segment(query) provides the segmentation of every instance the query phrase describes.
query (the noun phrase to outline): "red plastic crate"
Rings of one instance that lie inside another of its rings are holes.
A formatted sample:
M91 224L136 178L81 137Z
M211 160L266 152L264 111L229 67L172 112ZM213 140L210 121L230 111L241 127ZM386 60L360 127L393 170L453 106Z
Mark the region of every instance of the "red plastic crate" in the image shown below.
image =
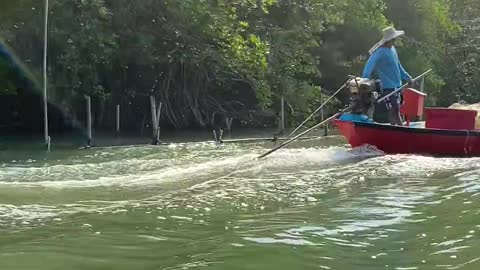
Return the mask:
M475 123L478 112L470 110L463 110L443 108L426 108L425 112L426 120L426 128L436 129L459 130L475 130Z
M403 98L404 102L401 108L401 113L407 117L407 118L412 119L415 117L419 117L423 116L424 107L424 103L426 95L427 94L423 93L411 88L408 88L403 90Z

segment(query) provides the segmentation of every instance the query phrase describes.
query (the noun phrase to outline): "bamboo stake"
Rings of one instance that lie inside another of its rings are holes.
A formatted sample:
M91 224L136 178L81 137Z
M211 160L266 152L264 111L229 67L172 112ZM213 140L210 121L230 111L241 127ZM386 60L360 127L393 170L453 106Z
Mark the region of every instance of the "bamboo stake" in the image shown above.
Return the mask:
M156 138L156 142L159 143L160 141L160 123L161 113L163 105L163 102L160 102L158 106L157 113L157 123Z
M156 140L157 136L158 126L157 113L155 97L154 96L150 96L151 113L152 119L152 144L158 144L158 141Z
M86 96L86 104L87 122L87 145L90 147L92 144L92 121L91 102L91 98L90 96Z
M324 127L324 136L328 136L328 122ZM324 109L322 106L320 113L321 117L321 121L324 121L325 117L324 119ZM320 95L320 100L323 104L324 95L323 97L323 93L321 90Z
M117 136L120 135L120 106L118 103L116 106L116 132Z
M231 118L227 117L226 120L226 124L228 132L228 136L231 136L231 127L233 122L233 118Z

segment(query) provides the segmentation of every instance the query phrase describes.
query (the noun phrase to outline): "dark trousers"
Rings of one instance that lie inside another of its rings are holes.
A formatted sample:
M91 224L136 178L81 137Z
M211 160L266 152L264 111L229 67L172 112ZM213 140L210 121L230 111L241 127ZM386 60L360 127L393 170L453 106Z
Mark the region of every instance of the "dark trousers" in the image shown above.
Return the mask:
M375 104L375 111L374 120L379 123L389 123L393 125L402 125L402 120L400 114L400 109L402 101L401 93L399 92L391 96L383 102ZM396 89L384 89L382 95L385 96L393 92Z

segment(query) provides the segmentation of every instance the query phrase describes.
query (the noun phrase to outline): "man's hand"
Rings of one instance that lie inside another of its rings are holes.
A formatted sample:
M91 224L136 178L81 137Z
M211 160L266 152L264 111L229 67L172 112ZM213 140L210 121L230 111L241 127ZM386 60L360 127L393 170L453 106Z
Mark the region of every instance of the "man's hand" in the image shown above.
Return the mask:
M407 82L408 82L408 86L410 87L414 87L415 83L413 80L413 79L410 78Z

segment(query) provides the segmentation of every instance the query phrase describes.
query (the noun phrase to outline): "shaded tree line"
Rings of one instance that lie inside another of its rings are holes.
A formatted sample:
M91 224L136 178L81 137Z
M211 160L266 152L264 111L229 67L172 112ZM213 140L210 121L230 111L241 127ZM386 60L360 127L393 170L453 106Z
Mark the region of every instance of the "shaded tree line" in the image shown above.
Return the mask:
M413 75L434 67L435 73L427 78L428 102L432 105L448 105L459 100L479 102L480 72L479 57L480 4L475 0L209 0L72 0L66 1L50 0L49 47L48 54L49 98L56 107L80 122L84 121L84 96L89 94L94 102L94 123L97 128L110 128L113 124L115 104L122 104L122 125L127 128L138 129L150 120L148 96L153 95L163 103L162 125L174 128L208 127L223 117L233 117L239 125L256 127L276 125L281 97L287 100L287 114L291 123L300 121L321 103L320 96L327 97L342 84L348 74L360 74L368 54L368 50L380 37L381 29L392 24L408 33L399 46L402 62ZM0 36L41 82L44 1L31 0L19 0L1 4ZM4 103L18 95L19 89L5 65L0 65L0 94ZM344 93L328 108L333 111L348 100L348 93Z

